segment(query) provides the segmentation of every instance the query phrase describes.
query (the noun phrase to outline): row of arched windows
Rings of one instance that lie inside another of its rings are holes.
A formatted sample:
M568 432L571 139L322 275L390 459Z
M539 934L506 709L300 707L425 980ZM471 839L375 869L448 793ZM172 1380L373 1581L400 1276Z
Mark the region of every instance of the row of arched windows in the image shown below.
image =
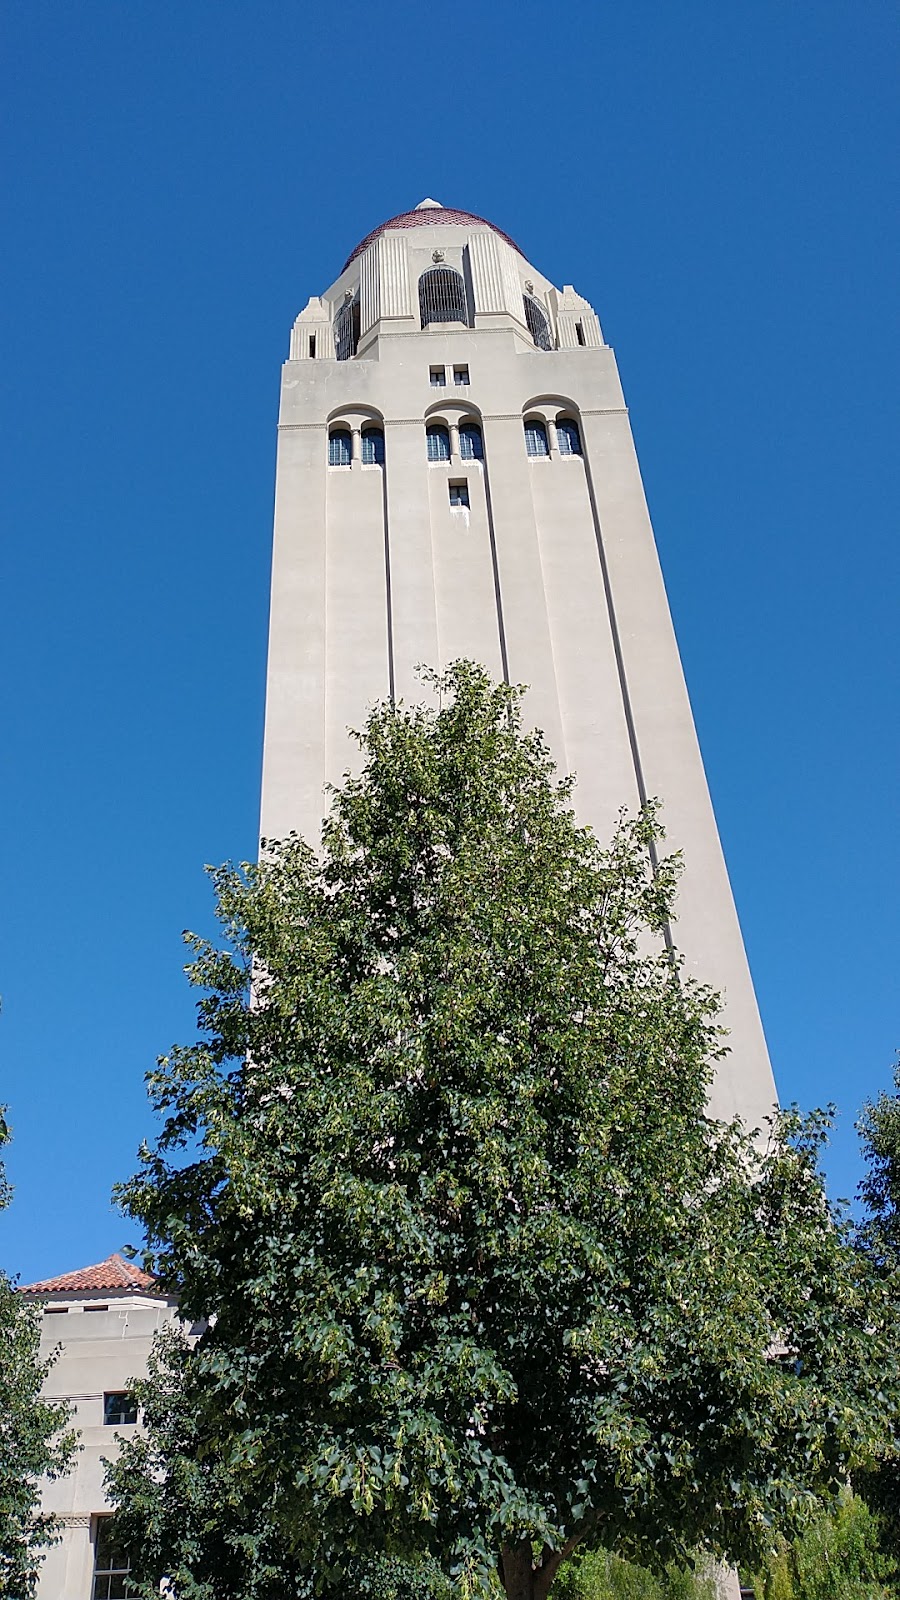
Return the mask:
M574 419L559 416L555 423L559 455L564 456L581 456L583 452L578 424ZM550 445L546 423L540 418L526 419L524 426L525 434L526 455L533 458L550 456Z
M350 466L352 459L352 434L347 426L339 425L328 430L328 466ZM551 455L547 424L542 418L527 418L524 423L525 453L532 459ZM482 429L477 422L469 420L459 425L459 455L462 460L484 461L484 445ZM443 422L426 426L426 449L428 462L442 462L451 460L451 431ZM583 451L578 423L572 418L560 416L555 421L558 451L562 457L582 456ZM383 430L375 426L367 426L360 431L360 457L363 465L384 465L385 443Z
M449 429L444 424L434 424L426 427L426 438L427 458L429 462L446 461L451 459L451 438ZM462 460L484 460L483 434L477 423L467 422L459 426L459 452Z
M461 273L453 268L441 265L429 269L420 276L418 286L420 323L423 330L433 324L452 323L471 325L469 302L465 281ZM360 304L358 295L351 295L348 290L348 297L338 311L333 322L333 334L336 360L347 360L356 355L360 336ZM542 305L529 293L523 295L525 322L537 349L549 351L553 348L549 319Z
M350 466L352 459L352 435L347 427L336 427L329 430L328 443L328 466ZM368 427L361 430L361 460L363 465L383 465L385 457L384 434L382 430L376 427Z

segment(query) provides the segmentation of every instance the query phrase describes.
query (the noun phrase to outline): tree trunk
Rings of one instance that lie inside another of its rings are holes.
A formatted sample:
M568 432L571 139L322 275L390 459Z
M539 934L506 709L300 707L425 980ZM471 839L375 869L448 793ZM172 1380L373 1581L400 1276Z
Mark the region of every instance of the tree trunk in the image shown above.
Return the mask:
M503 1580L507 1600L536 1600L534 1581L536 1575L534 1570L531 1547L527 1544L512 1548L505 1546L502 1553Z
M502 1568L504 1587L507 1600L546 1600L554 1577L564 1556L564 1552L552 1553L545 1551L541 1564L535 1568L530 1543L524 1543L513 1547L504 1546L502 1550ZM567 1545L565 1553L571 1553ZM572 1549L577 1541L572 1540Z

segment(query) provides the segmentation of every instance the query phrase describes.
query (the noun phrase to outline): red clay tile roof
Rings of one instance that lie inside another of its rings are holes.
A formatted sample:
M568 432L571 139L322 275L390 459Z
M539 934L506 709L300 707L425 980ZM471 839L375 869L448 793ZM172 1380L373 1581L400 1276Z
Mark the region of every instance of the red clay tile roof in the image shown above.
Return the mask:
M115 1252L100 1263L21 1287L22 1293L73 1293L98 1291L147 1290L153 1288L155 1280L148 1274Z
M345 262L343 271L380 235L387 230L416 228L423 226L449 225L468 226L475 225L488 227L506 241L521 255L522 251L509 236L486 219L465 211L433 205L429 205L399 214L387 220L374 229L359 243Z

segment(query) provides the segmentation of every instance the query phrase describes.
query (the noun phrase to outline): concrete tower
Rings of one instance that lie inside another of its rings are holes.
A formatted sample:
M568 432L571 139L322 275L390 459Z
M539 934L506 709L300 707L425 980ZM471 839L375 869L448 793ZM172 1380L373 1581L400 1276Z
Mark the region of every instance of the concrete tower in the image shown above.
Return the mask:
M604 840L620 808L659 796L669 844L686 856L675 938L689 969L724 993L731 1040L713 1095L715 1111L760 1120L776 1099L770 1065L699 750L615 360L592 306L569 286L557 290L491 222L428 200L376 228L355 248L333 285L308 303L295 322L281 387L261 833L274 840L294 830L315 838L324 809L323 788L355 762L348 727L360 728L375 698L423 699L415 668L470 656L499 676L528 684L527 716L543 729L562 769L577 774L576 808Z

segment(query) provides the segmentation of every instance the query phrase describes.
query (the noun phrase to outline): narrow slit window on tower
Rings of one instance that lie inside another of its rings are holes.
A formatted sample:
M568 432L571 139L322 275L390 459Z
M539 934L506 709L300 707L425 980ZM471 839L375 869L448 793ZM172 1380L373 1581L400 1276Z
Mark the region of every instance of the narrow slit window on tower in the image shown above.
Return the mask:
M449 502L451 509L469 509L470 504L467 480L449 482Z
M484 460L484 451L482 431L478 424L471 422L466 422L460 425L459 433L461 458L465 460Z
M430 369L430 383L432 387L444 387L446 384L446 370L444 366L432 366Z
M458 322L468 325L469 321L468 304L465 285L462 275L452 267L440 266L428 270L420 276L418 288L421 325L423 329L434 323Z
M527 455L532 458L547 457L549 453L549 447L547 431L544 422L538 419L527 419L524 426L526 450Z
M334 467L349 467L351 463L351 435L349 430L345 428L336 428L329 431L328 446L328 465Z
M384 465L385 451L384 435L381 429L374 427L367 427L362 430L361 439L361 456L363 465Z
M316 334L310 334L308 340L308 355L310 359L315 359L316 355Z
M523 294L523 300L526 324L536 347L541 350L550 351L552 347L549 320L542 306L530 294Z
M454 382L455 386L468 386L470 381L468 366L454 366L453 370Z
M585 346L585 336L583 322L579 320L576 323L575 327L577 343L580 346Z
M583 452L578 425L573 418L558 418L556 423L559 452L561 456L581 456Z
M444 425L431 425L426 429L427 457L429 462L441 462L450 460L450 438L449 431Z

